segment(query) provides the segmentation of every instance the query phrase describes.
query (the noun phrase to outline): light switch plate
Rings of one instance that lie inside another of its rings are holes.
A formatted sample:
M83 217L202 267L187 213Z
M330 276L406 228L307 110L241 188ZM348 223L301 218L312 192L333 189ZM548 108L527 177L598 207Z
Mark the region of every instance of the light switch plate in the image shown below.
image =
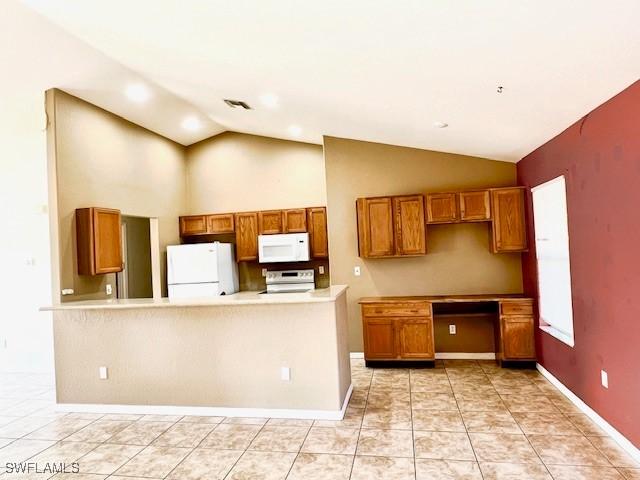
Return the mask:
M291 379L291 371L289 367L282 367L281 370L281 379L284 381L290 381Z
M325 273L325 270L323 265L320 265L319 268L319 274L322 275Z
M99 367L99 378L103 380L106 380L108 377L108 370L106 366L103 366Z
M354 274L355 276L359 276L361 275L361 271L360 266L355 266L354 269Z
M608 375L606 371L602 370L601 371L601 382L603 387L608 389L609 384L608 383Z

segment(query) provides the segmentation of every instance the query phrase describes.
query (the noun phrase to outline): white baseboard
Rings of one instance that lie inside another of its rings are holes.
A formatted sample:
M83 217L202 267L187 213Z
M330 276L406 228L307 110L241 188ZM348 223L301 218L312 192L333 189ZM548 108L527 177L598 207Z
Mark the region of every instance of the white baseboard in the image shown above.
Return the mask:
M138 405L108 404L81 404L57 403L58 411L71 412L117 414L139 414L207 416L274 418L297 419L342 420L353 391L353 386L351 383L340 410L314 410L292 409L248 408L206 407Z
M454 352L442 352L440 353L436 353L435 358L438 359L460 359L483 360L495 360L495 353L493 352L474 353ZM364 359L364 352L350 352L350 359Z
M627 453L637 461L640 462L640 450L635 446L625 437L585 403L554 376L542 366L536 363L537 370L547 379L580 410L588 416L592 420L620 445Z
M462 352L440 352L435 354L435 359L441 359L480 360L495 360L495 353L493 352L468 353Z

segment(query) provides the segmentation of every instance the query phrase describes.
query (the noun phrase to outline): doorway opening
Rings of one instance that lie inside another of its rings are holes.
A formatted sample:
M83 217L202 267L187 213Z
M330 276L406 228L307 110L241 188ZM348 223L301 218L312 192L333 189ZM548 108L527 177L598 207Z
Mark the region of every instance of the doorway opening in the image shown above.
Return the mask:
M117 299L153 298L153 278L151 234L151 218L122 215L121 220L121 231L123 262L124 269L116 274Z

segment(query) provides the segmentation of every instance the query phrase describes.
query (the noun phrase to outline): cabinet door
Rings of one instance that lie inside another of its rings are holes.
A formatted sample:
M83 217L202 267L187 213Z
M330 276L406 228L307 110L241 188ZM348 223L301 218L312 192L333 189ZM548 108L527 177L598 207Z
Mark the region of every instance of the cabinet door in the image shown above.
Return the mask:
M120 212L117 210L98 208L93 208L94 250L95 274L102 274L122 271L123 267L122 253L121 220Z
M234 216L231 212L230 214L216 214L207 216L207 233L214 234L234 233Z
M357 200L359 244L359 253L361 257L378 257L393 256L395 252L393 225L393 214L392 201L391 197L382 197L380 198L362 198Z
M455 193L440 193L436 194L427 194L426 200L427 204L427 223L450 223L458 221L459 217L458 213L457 196Z
M207 220L205 215L195 215L193 216L188 216L180 217L180 237L203 234L207 234Z
M257 239L258 231L258 214L255 212L247 212L235 214L236 251L237 261L249 261L258 259L258 243Z
M501 321L502 325L503 359L510 360L535 359L534 324L532 317L502 317Z
M283 233L283 214L281 210L272 210L270 211L262 211L258 212L258 230L260 234L276 234Z
M395 320L392 318L374 318L364 317L363 320L365 359L396 359L396 354Z
M461 192L459 195L460 220L469 222L490 220L490 197L488 191L479 191L475 192Z
M290 209L283 211L284 233L302 233L307 232L307 217L305 209Z
M406 319L397 319L399 340L399 357L405 359L418 359L429 360L435 358L434 348L433 324L431 318L410 318Z
M505 252L515 252L526 251L527 247L524 213L524 188L491 189L491 207L493 215L492 236L492 245L494 253Z
M327 222L326 209L322 207L307 208L307 224L310 240L310 252L312 258L328 258L329 254L328 247Z
M411 196L405 196L393 197L396 227L396 253L400 255L422 255L426 254L426 234L424 210L424 196L420 195L415 195Z

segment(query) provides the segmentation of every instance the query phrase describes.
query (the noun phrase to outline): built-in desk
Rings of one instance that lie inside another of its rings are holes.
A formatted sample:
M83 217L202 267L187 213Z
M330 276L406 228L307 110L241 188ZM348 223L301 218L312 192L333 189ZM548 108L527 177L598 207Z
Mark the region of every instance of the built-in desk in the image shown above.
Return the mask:
M434 320L440 316L473 315L493 317L495 322L494 327L496 358L497 362L510 361L535 361L533 300L519 295L503 295L460 295L385 297L365 297L360 299L363 325L365 358L367 364L378 361L423 361L435 360L436 351L434 340Z

